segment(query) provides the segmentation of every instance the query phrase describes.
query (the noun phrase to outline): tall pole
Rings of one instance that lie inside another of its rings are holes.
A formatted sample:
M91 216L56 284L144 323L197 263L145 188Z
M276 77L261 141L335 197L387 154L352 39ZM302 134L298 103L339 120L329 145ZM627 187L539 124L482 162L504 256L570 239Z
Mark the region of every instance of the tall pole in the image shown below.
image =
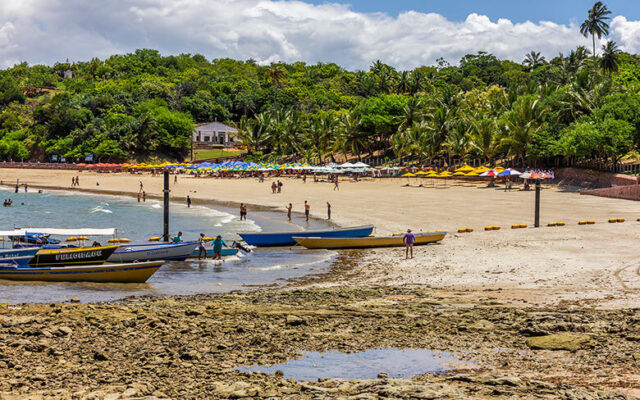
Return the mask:
M164 197L164 223L163 240L168 243L169 239L169 192L170 194L169 185L169 171L165 169L164 174L164 191L163 189Z
M535 228L540 226L539 222L540 216L540 192L541 188L540 181L536 179L535 188L535 220L534 224Z

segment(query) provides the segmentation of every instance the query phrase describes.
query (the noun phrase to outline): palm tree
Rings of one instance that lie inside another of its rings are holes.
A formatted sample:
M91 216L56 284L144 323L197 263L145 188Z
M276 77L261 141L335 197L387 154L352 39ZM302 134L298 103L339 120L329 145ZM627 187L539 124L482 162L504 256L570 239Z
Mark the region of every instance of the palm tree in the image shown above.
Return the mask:
M602 46L603 53L600 61L600 65L602 69L610 74L617 71L619 63L618 54L622 51L618 48L616 43L612 41L608 41L607 44Z
M267 70L265 74L271 81L274 86L274 107L276 115L276 123L278 120L277 95L278 90L281 89L282 85L286 78L287 72L282 65L276 64L272 64Z
M257 115L255 119L249 121L247 118L243 117L237 126L238 132L238 136L243 144L253 151L259 150L266 145L270 138L269 130L272 123L271 118L268 114L262 113Z
M585 37L592 36L593 47L593 51L594 73L597 74L596 54L595 37L596 35L600 39L603 35L607 36L609 32L609 25L605 22L610 19L609 14L612 14L604 4L600 1L597 1L588 13L588 17L582 24L580 30L581 34Z
M523 64L524 64L528 66L530 70L534 70L538 67L543 65L546 63L546 59L543 55L542 57L540 52L531 51L531 52L526 55L524 61L523 59Z
M474 120L471 126L470 141L471 148L482 157L487 158L489 165L493 165L493 159L495 158L499 144L499 135L497 134L496 123L494 119L486 118Z
M509 147L511 154L520 156L523 163L524 164L533 138L544 128L544 117L548 110L540 104L540 97L536 95L526 95L519 98L513 105L512 109L503 115L501 123L501 127L506 135L502 142Z

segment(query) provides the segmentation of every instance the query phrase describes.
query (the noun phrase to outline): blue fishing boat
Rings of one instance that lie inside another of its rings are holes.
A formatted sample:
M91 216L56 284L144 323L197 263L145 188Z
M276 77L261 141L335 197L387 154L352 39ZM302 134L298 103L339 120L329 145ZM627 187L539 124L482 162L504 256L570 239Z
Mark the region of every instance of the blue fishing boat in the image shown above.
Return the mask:
M16 265L27 265L35 256L39 249L38 247L26 247L28 248L10 249L4 249L0 250L0 263L6 263Z
M238 253L238 249L234 248L223 248L221 252L222 257L223 256L234 256ZM200 255L199 249L197 246L192 252L189 258L198 258ZM205 246L207 253L207 257L212 257L214 253L213 250L213 246Z
M296 241L292 237L311 237L332 238L337 237L344 238L369 236L373 233L374 225L364 225L364 226L340 228L329 230L317 230L286 232L262 232L238 233L247 244L258 247L268 247L296 245Z

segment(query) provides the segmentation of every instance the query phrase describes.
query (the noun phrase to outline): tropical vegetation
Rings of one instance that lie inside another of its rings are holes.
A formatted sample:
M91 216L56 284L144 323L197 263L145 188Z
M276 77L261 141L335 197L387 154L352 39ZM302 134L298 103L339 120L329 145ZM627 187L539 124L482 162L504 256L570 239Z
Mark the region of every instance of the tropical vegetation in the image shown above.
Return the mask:
M145 49L103 60L30 66L25 63L0 71L0 159L49 160L54 156L80 161L89 153L99 160L141 159L152 154L174 159L188 158L193 124L217 120L235 125L252 159L304 161L319 163L348 155L359 159L373 155L389 160L449 163L476 158L490 161L507 158L523 163L549 163L559 160L599 159L613 164L640 145L640 56L622 52L614 42L608 41L597 52L596 40L608 35L609 9L599 1L589 12L580 32L592 39L592 50L582 46L548 60L534 49L519 63L501 59L484 52L466 55L455 66L440 58L436 66L422 66L405 72L377 60L365 71L349 71L333 63L278 63L262 66L250 60L215 59L211 61L198 54L161 56L158 51Z

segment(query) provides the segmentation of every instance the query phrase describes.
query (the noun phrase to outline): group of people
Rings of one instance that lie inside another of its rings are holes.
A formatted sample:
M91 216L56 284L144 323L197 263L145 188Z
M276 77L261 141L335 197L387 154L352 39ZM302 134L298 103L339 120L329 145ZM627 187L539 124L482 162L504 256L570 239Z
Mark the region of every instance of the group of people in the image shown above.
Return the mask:
M72 187L79 186L79 178L77 175L76 177L72 177L72 185L71 185Z
M12 206L13 203L11 199L5 199L3 205L4 207L8 207Z
M271 186L272 192L273 194L277 193L281 193L283 185L283 183L279 180L277 180L277 183L274 181Z
M223 246L228 247L220 235L218 235L213 241L213 259L222 259L222 250ZM198 259L202 259L203 253L205 260L208 256L208 252L206 248L205 241L205 233L200 233L198 241L198 246L199 252ZM181 230L177 235L172 238L172 243L183 243L182 234Z
M304 202L304 209L305 219L307 223L309 221L310 213L310 205L309 203L306 199ZM290 222L292 219L292 207L293 209L292 203L290 203L285 207L287 211L287 217ZM327 204L327 219L331 221L331 205L328 201Z

